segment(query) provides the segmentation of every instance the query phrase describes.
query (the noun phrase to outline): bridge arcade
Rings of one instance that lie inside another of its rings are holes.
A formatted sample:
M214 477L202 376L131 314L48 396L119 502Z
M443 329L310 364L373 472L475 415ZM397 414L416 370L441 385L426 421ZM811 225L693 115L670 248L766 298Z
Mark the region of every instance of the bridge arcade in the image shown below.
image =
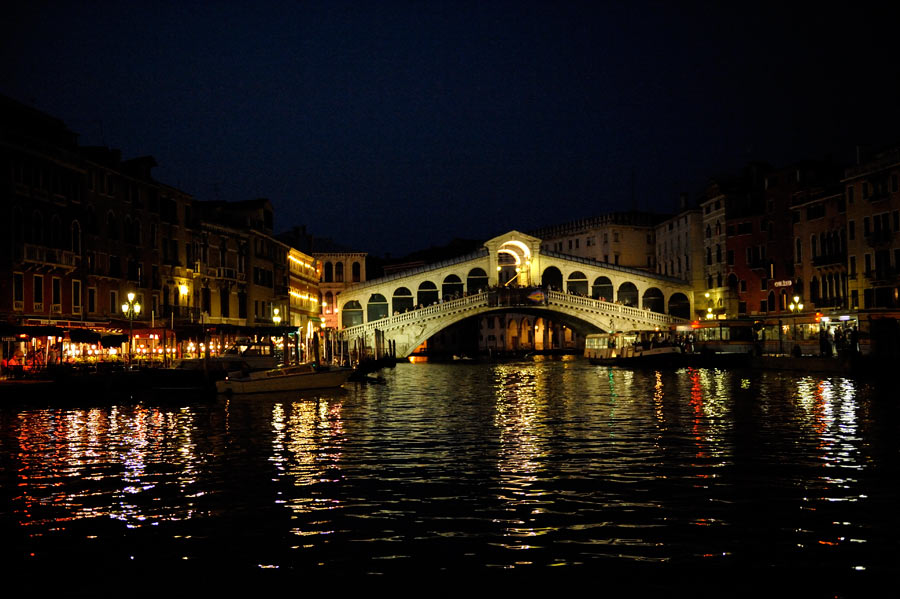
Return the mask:
M414 351L427 332L436 332L464 318L496 311L540 312L544 319L550 316L583 333L599 330L654 327L689 318L693 301L692 289L683 281L649 272L541 250L541 240L513 230L486 242L481 250L465 256L349 286L335 300L346 339L378 329L397 344L398 352L405 355ZM497 291L523 289L535 294L518 295L512 303L499 305Z

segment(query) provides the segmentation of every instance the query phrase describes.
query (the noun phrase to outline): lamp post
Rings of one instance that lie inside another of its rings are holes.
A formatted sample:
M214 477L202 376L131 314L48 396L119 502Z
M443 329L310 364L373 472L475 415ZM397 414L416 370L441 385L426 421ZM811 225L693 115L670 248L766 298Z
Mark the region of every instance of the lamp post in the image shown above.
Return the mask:
M804 305L800 301L800 297L796 295L792 297L793 301L789 306L792 316L792 321L793 337L795 345L795 348L798 347L796 336L796 318L798 313L802 311Z
M127 302L122 304L122 311L129 319L130 324L129 341L129 366L132 362L133 352L133 323L134 317L140 314L141 306L135 299L135 294L131 292L127 294Z

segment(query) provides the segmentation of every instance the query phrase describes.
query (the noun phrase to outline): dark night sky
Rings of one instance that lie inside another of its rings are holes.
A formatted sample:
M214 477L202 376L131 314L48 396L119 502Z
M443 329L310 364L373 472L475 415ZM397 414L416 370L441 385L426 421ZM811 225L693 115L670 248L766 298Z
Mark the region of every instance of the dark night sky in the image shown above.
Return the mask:
M462 237L481 239L515 228L522 230L632 207L632 182L638 208L665 211L675 209L679 191L699 192L709 175L738 170L747 160L764 160L780 166L796 160L851 153L856 144L900 143L899 25L888 15L864 7L835 10L814 5L788 9L763 3L728 3L726 8L687 3L413 2L70 2L34 2L10 12L0 43L0 92L60 118L81 135L81 144L120 147L127 158L150 153L160 164L154 176L201 199L237 200L268 196L276 208L276 229L305 223L310 231L376 254L399 254Z

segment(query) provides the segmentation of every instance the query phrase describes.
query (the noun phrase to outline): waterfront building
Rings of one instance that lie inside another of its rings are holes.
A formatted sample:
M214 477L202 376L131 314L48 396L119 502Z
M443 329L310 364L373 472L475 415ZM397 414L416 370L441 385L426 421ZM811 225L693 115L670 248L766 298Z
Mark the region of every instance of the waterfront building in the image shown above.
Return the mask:
M342 327L338 307L338 296L348 286L366 281L366 263L367 253L352 251L328 251L326 252L313 252L314 257L321 263L321 275L319 286L322 298L322 315L326 327L336 329ZM383 303L387 304L387 297Z
M848 287L851 305L864 309L900 308L900 199L900 145L874 154L868 157L860 156L856 165L846 169L843 180L846 196L848 272Z
M151 173L157 162L149 155L124 161L116 148L78 146L77 137L62 121L8 98L0 97L0 209L6 217L0 220L0 322L15 326L50 325L54 334L35 341L29 351L36 352L40 344L90 338L95 342L103 334L134 332L135 339L159 339L162 327L170 329L161 337L200 340L205 334L198 324L250 327L280 323L306 328L317 322L320 299L316 285L322 272L314 258L273 237L274 211L266 199L230 203L200 201L183 191L155 180ZM125 315L122 307L131 294L142 311ZM240 330L218 327L217 334L253 334L255 329ZM85 335L66 332L76 328L96 331ZM365 271L348 263L349 273ZM115 355L110 347L103 357ZM162 353L161 347L144 348Z
M656 243L655 239L656 227L667 216L635 211L611 213L594 217L541 228L528 233L542 240L542 251L576 256L610 264L647 270L656 273Z
M702 215L702 261L703 275L701 289L694 288L696 318L724 318L728 312L736 315L737 299L733 294L729 294L724 286L726 245L725 228L725 206L729 191L723 180L713 180L708 185L705 194L699 205Z
M793 288L782 300L796 296L804 299L809 309L842 308L859 307L850 305L848 293L850 277L856 277L856 259L848 260L847 249L847 234L846 201L843 188L835 179L830 185L798 192L794 195L792 220L793 226L795 273ZM848 261L853 269L848 273Z
M702 211L698 208L688 208L686 195L681 196L680 211L675 215L659 223L655 229L656 255L656 273L674 277L688 282L696 289L702 289L704 276L702 266L703 248L698 242L703 239L703 224Z

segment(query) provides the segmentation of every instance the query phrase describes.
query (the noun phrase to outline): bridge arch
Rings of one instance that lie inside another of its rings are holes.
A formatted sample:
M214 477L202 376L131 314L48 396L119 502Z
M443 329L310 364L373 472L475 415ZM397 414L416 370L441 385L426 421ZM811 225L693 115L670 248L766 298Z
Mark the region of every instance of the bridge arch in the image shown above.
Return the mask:
M379 320L385 318L389 315L389 309L387 299L381 293L373 293L370 297L367 306L367 321Z
M459 276L455 274L449 274L444 279L442 284L441 295L445 300L451 298L463 296L464 289L463 284Z
M486 272L481 268L472 268L468 273L466 281L466 291L471 294L487 289L489 286L489 280Z
M637 307L639 297L637 288L633 283L626 281L619 286L616 299L617 301L626 306Z
M669 307L668 314L675 317L689 319L690 317L690 302L688 298L684 293L676 292L671 295L669 299Z
M591 297L595 299L603 299L607 301L612 301L614 298L614 290L612 282L607 276L600 276L595 279L591 288Z
M568 275L567 282L567 292L578 295L588 296L588 280L582 271L574 271Z
M392 313L403 313L413 309L415 302L411 291L406 287L400 287L395 289L392 296Z
M541 278L541 285L546 288L561 291L563 290L563 279L562 272L556 266L550 266L543 270Z
M341 309L341 321L344 328L355 326L363 324L363 310L359 301L351 300L344 304Z
M644 291L642 298L642 302L641 306L646 309L650 309L653 312L666 314L665 307L665 299L661 290L655 287L650 287Z
M417 294L417 304L424 307L430 306L438 301L439 297L437 286L432 282L428 280L421 282L418 287Z

